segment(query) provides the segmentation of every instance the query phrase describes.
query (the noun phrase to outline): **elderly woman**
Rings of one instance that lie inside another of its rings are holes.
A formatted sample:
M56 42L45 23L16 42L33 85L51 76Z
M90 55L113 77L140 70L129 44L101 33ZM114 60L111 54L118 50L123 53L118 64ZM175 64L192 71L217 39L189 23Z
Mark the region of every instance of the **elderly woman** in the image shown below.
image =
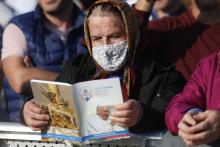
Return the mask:
M146 57L141 57L141 53L137 51L137 46L139 39L139 29L137 20L128 4L119 0L100 0L91 6L85 19L85 37L89 53L88 55L81 55L66 63L63 71L56 81L65 82L72 84L83 81L115 77L120 77L124 102L123 104L115 106L116 111L111 114L111 121L125 127L129 127L131 130L140 131L147 131L163 129L164 127L164 110L174 94L180 91L184 83L183 77L173 70L173 66L164 67L153 60L153 56ZM35 130L43 129L48 124L49 116L47 111L41 109L34 104L34 101L31 100L25 103L23 111L24 120L26 124ZM139 55L138 61L134 59Z

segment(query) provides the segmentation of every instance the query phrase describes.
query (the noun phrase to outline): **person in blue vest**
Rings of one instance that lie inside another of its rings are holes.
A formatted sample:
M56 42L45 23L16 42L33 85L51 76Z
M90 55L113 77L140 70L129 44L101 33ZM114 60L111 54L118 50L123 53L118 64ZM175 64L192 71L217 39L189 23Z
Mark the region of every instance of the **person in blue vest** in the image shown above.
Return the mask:
M23 99L31 95L31 92L29 82L32 79L51 80L55 80L61 70L62 72L63 63L69 59L77 55L86 53L87 51L81 44L81 40L83 36L83 27L84 15L82 11L74 4L72 0L55 0L51 1L45 0L38 0L38 4L36 7L35 11L17 16L10 21L3 34L2 61L3 70L5 74L4 81L4 89L7 100L7 105L9 116L9 121L19 121L19 112L23 104Z
M0 93L0 115L1 113L0 121L6 121L7 119L7 115L4 109L3 108L4 103L3 98L3 96L2 98ZM0 26L0 49L2 46L2 37L3 29L1 25ZM0 65L0 92L2 88L2 70Z
M2 48L2 37L3 29L1 25L0 26L0 48Z

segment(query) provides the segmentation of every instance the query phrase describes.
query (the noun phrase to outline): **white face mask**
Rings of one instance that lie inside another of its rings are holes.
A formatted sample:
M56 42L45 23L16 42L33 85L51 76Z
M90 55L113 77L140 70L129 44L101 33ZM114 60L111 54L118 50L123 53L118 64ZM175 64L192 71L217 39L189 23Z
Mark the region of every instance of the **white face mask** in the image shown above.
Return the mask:
M128 49L128 45L127 41L122 41L116 44L113 44L96 47L92 48L92 53L93 57L98 64L106 71L110 72L119 70L124 64L126 60L126 56Z

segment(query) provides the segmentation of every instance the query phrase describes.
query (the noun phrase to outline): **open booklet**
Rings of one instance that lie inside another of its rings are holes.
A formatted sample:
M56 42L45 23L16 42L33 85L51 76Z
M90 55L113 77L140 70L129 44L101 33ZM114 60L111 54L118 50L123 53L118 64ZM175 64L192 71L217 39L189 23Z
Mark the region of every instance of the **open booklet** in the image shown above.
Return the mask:
M76 144L80 144L91 143L108 140L123 138L128 138L129 136L128 128L121 127L116 124L112 123L109 117L114 110L115 105L123 103L121 88L119 78L111 78L109 79L97 80L82 82L73 85L65 83L48 81L35 80L31 80L31 85L34 98L36 104L43 108L48 109L51 119L50 124L47 130L42 132L42 137L50 141L54 141L69 140Z

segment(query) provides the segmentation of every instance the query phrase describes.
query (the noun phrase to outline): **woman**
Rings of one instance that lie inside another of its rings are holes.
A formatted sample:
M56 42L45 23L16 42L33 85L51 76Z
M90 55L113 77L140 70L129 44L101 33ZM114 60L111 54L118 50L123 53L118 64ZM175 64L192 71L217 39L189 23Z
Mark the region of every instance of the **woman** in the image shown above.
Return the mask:
M220 93L219 94L220 80L219 76L220 74L220 52L213 55L204 59L198 64L197 68L184 88L183 92L176 95L172 101L167 109L166 116L166 122L167 126L172 133L181 137L181 138L173 136L168 132L164 138L164 147L170 147L174 146L183 147L187 145L193 146L198 145L201 147L220 147L220 111L220 103L219 99ZM173 144L173 142L177 142L179 144Z
M88 55L82 55L75 58L71 61L66 63L63 71L59 76L57 80L58 81L66 82L72 84L83 81L115 77L120 77L121 81L123 96L125 103L120 105L115 106L116 111L111 114L111 121L125 127L130 127L131 130L140 131L147 131L163 129L164 127L164 111L172 96L182 88L184 82L183 78L170 67L164 67L158 64L153 60L153 56L145 57L139 56L138 60L134 60L137 55L137 46L139 39L139 29L137 20L128 4L119 0L100 0L91 6L85 19L85 37L89 53ZM23 113L25 123L33 129L36 130L42 129L47 125L49 118L47 112L38 108L32 100L25 103Z

